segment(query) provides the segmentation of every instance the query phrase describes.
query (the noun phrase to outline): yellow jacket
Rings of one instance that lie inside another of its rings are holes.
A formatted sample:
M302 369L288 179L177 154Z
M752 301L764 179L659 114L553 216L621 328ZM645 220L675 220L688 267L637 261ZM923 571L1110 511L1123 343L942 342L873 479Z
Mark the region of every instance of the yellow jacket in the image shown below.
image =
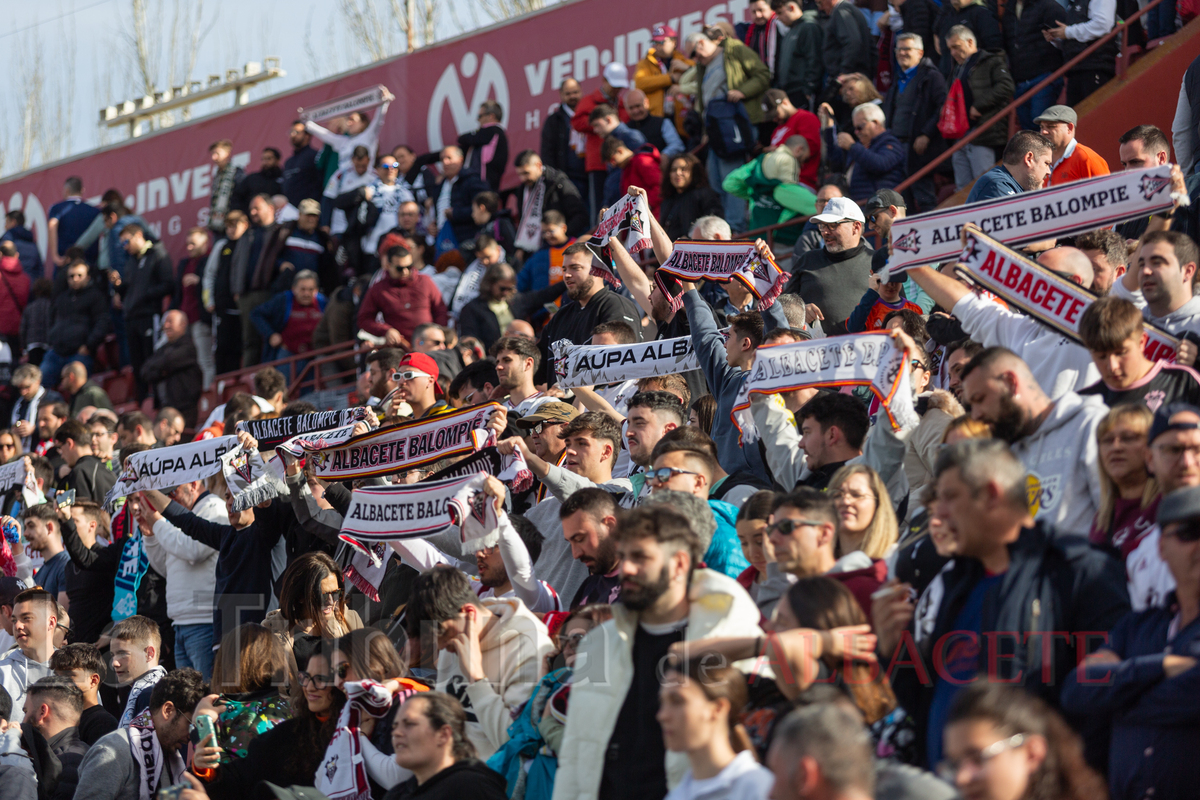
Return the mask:
M663 108L665 91L672 85L669 60L664 71L662 60L659 56L656 48L649 48L646 56L636 65L634 73L634 87L644 92L647 96L647 102L651 115L664 116ZM676 53L670 58L690 66L694 63Z

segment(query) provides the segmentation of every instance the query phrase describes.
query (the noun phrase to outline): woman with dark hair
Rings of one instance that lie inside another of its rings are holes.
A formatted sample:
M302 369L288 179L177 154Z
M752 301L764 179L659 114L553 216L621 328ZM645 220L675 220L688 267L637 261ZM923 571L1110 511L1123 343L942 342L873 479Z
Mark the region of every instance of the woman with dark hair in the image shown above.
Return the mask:
M711 432L716 413L717 402L714 396L709 393L695 400L690 407L688 427L694 427L707 434Z
M338 715L345 702L345 695L335 687L327 655L319 648L308 660L290 699L294 716L256 738L250 745L245 756L207 769L201 766L219 762L220 750L214 747L200 747L193 759L194 771L206 784L205 789L211 800L237 800L245 796L248 788L263 780L283 786L313 786L320 765L337 726Z
M757 590L765 575L766 569L766 559L763 545L770 546L766 533L775 496L775 492L764 490L753 495L740 507L736 520L736 531L743 553L751 565L736 578L753 599L757 600Z
M698 658L685 666L677 663L667 668L660 694L659 708L656 717L661 726L667 751L686 753L690 767L677 786L667 794L666 800L694 800L715 796L712 791L719 788L720 797L742 800L765 800L774 784L773 773L757 762L749 737L739 718L749 699L745 675L733 668L704 666Z
M297 557L282 574L279 591L279 608L267 615L263 625L278 636L283 644L293 652L297 663L306 663L312 649L319 640L336 638L363 627L362 621L354 610L346 608L344 583L341 570L329 555L321 551L311 551Z
M294 660L276 636L257 623L246 623L224 635L214 660L211 688L214 692L206 697L196 706L195 715L205 714L213 718L215 725L215 743L211 737L198 744L208 747L217 746L220 752L220 764L246 757L250 743L292 715L288 699L282 695L294 681L296 672ZM211 768L212 764L206 762L201 766Z
M1104 800L1109 796L1104 780L1085 762L1081 737L1056 712L1040 699L1019 688L980 681L960 690L952 702L943 732L943 760L936 766L939 776L956 787L964 797L985 797L991 800Z
M696 156L688 152L671 157L662 172L661 200L659 220L663 228L672 241L689 236L694 221L702 217L712 215L723 216L723 209L719 195L711 186L704 166Z
M466 714L458 700L446 693L429 692L408 699L402 706L391 733L396 764L412 773L412 777L387 792L384 800L404 800L417 797L427 800L507 800L504 779L477 759L475 748L466 735Z

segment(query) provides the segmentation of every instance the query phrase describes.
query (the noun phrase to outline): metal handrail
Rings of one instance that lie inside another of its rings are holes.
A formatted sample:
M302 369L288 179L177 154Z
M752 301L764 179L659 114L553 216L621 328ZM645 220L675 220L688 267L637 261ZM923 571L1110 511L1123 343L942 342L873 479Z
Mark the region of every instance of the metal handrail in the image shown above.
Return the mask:
M1056 71L992 116L985 126L981 124L915 173L911 175L895 187L895 191L902 192L932 172L959 150L990 129L1005 117L1009 118L1010 135L1016 130L1017 110L1039 92L1061 78L1076 65L1116 37L1121 35L1121 47L1116 66L1116 78L1124 78L1129 62L1129 52L1128 32L1130 24L1140 18L1164 0L1152 0L1147 5L1116 25L1110 32L1099 38Z
M363 346L358 340L353 340L334 343L318 349L276 360L261 363L215 376L212 385L215 391L219 393L229 384L242 382L244 378L252 375L259 370L268 366L281 369L301 360L310 359L320 360L325 363L321 356L327 356L339 358L348 358L356 355ZM295 386L289 386L289 394Z

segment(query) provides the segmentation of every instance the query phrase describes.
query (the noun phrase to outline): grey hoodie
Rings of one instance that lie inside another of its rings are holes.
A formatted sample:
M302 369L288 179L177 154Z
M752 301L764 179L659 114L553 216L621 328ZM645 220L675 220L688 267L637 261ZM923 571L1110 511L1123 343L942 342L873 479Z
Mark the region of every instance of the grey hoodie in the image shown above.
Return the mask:
M1012 444L1012 450L1028 471L1027 482L1031 508L1036 518L1052 525L1057 532L1087 535L1101 501L1096 434L1096 426L1109 411L1099 397L1091 396L1085 398L1073 392L1068 392L1056 400L1052 411L1035 432Z
M12 699L12 711L9 717L10 721L22 721L24 714L23 708L27 687L39 679L52 674L48 664L31 660L18 648L13 648L0 661L0 684L7 692Z
M1141 310L1146 321L1165 329L1174 335L1179 336L1186 331L1200 332L1200 297L1194 296L1178 309L1161 317L1152 316L1141 290L1131 292L1124 285L1122 280L1118 279L1112 286L1111 294L1130 300Z

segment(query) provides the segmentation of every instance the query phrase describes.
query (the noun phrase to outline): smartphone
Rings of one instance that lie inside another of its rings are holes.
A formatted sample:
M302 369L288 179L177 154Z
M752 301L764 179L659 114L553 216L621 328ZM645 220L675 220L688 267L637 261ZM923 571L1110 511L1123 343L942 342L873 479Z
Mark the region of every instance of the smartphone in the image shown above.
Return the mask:
M61 509L69 507L74 504L76 496L76 490L73 489L59 492L55 495L55 501L57 508Z
M210 746L204 744L205 740L216 733L213 718L207 714L200 714L195 719L194 724L199 735L199 740L202 746ZM216 746L215 737L211 746Z
M186 783L182 783L159 789L156 793L156 800L179 800L183 792L191 787Z

